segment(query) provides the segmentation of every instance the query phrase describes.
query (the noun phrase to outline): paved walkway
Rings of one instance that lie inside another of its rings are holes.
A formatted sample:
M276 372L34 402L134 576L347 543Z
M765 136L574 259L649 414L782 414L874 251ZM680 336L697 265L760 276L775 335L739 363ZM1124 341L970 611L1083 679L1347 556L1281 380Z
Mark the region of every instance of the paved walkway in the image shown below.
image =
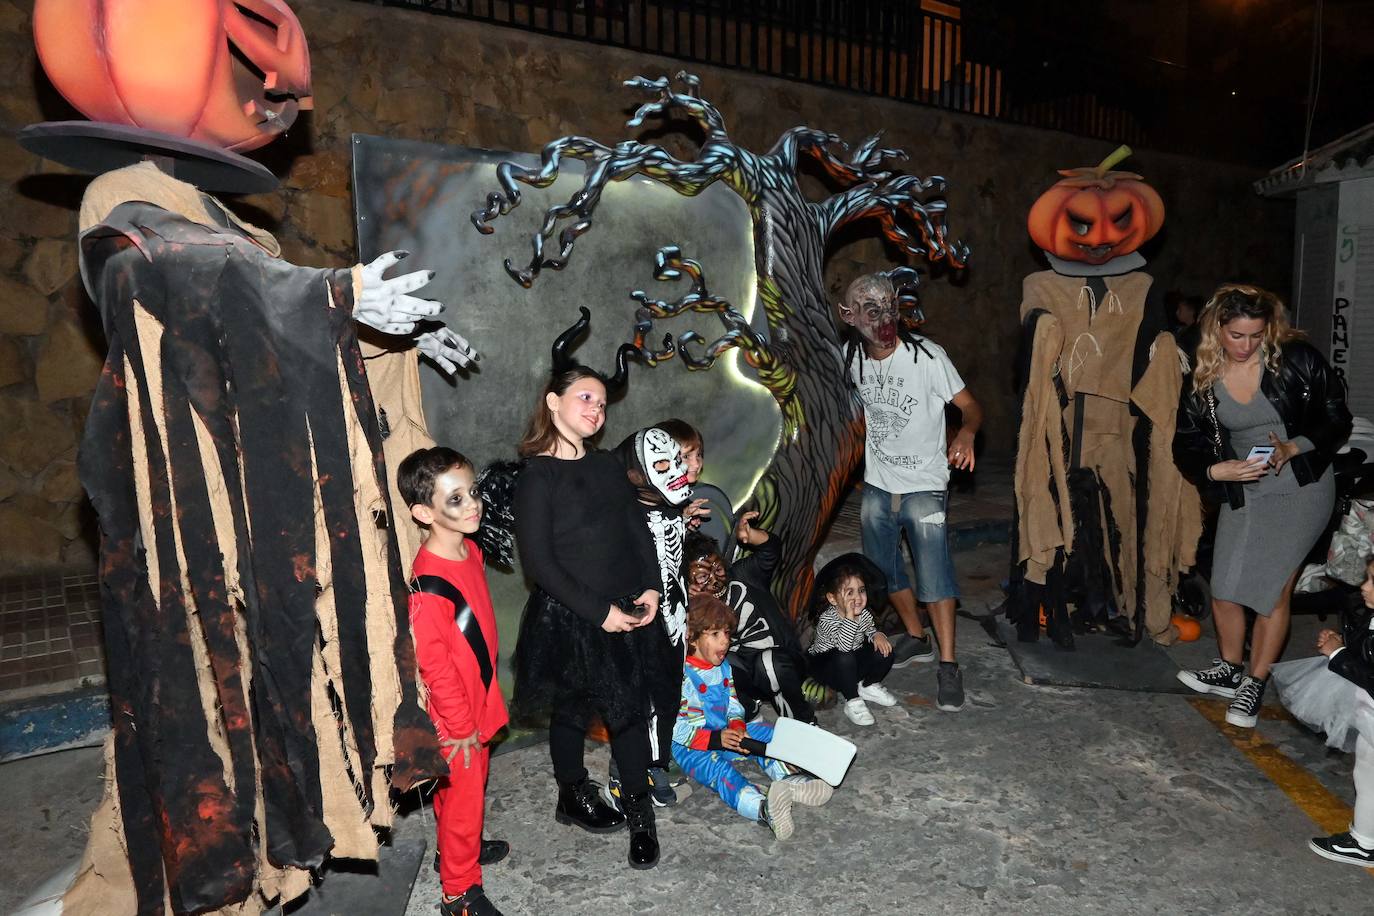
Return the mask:
M1367 873L1319 859L1306 850L1307 838L1342 826L1353 798L1350 756L1326 752L1321 742L1272 707L1254 733L1215 724L1220 707L1183 696L1026 686L1007 652L974 619L960 617L960 653L969 695L968 708L955 715L934 709L934 669L920 664L892 674L888 684L904 701L867 730L851 726L836 708L820 712L822 724L855 740L861 751L847 780L826 808L800 811L793 840L780 844L763 828L744 821L703 790L659 817L664 860L654 871L634 872L625 865L625 834L599 837L554 824L554 785L542 744L496 756L489 786L488 832L513 843L511 858L486 870L487 891L506 914L732 913L1023 913L1028 914L1361 913L1374 890ZM76 750L0 765L0 791L9 804L0 828L0 912L5 912L39 879L79 855L99 787L98 751ZM956 554L966 613L978 615L997 602L1007 563L1005 544L988 544ZM951 500L951 522L961 524L1007 512L1009 493L981 478L978 492ZM434 914L438 888L426 854L407 914ZM826 548L830 556L857 543L856 512L851 501L836 524ZM429 836L433 823L422 808L397 826L404 837ZM1207 660L1212 645L1204 640L1170 650L1182 665ZM1289 657L1306 653L1318 621L1297 620ZM605 773L606 750L591 744L588 763L594 774Z

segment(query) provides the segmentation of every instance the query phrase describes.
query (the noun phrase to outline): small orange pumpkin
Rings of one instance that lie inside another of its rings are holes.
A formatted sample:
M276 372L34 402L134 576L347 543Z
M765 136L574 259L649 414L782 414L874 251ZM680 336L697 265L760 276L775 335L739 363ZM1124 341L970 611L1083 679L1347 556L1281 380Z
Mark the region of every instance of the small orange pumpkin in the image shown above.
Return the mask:
M1165 215L1162 199L1137 173L1110 171L1113 166L1131 154L1130 148L1123 145L1096 167L1060 170L1062 178L1036 201L1028 215L1029 235L1039 247L1060 259L1098 265L1135 251L1159 231Z
M1194 618L1182 615L1174 615L1170 621L1179 633L1179 640L1185 642L1196 641L1201 635L1201 624Z
M76 108L92 120L133 126L197 140L236 151L251 150L267 143L292 125L299 110L311 108L309 55L303 30L284 0L36 0L33 17L34 39L42 66L57 90Z

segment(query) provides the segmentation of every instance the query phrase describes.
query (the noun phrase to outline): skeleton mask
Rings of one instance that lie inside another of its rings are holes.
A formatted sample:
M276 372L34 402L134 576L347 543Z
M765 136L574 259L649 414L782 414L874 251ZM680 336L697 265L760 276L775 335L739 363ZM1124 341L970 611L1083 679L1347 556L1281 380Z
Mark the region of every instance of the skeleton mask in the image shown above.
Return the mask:
M715 555L708 555L693 561L687 570L687 584L690 598L704 594L710 594L723 600L728 582L728 572L722 559Z
M880 282L875 281L857 283L848 290L841 308L841 316L844 321L854 327L869 344L885 349L895 346L898 340L898 327L899 309L895 293L890 283L884 279Z
M686 464L678 441L661 429L651 427L636 434L636 448L637 456L651 487L659 492L670 505L681 505L691 496Z

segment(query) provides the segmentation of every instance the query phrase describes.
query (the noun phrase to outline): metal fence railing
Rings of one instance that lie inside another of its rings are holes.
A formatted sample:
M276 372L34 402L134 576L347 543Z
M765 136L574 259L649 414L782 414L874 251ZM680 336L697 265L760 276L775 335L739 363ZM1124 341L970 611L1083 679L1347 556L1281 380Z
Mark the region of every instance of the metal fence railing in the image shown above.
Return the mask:
M1133 144L1150 144L1147 116L1150 92L1131 91L1130 79L1141 80L1139 62L1119 59L1114 73L1097 80L1064 80L1063 86L1108 86L1111 92L1048 88L1043 80L1033 86L1037 73L1003 67L998 53L979 59L965 51L970 46L1005 48L1016 36L998 35L994 42L969 42L966 32L987 22L985 17L968 20L959 0L601 0L359 0L468 19L842 89Z

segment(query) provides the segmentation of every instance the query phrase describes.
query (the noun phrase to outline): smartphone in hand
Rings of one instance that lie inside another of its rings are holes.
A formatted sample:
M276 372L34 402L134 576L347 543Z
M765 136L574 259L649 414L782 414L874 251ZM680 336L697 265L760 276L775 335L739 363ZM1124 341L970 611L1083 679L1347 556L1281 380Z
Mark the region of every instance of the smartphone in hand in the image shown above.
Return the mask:
M1266 463L1275 451L1275 447L1267 445L1258 445L1252 447L1245 459L1246 462L1255 462Z

